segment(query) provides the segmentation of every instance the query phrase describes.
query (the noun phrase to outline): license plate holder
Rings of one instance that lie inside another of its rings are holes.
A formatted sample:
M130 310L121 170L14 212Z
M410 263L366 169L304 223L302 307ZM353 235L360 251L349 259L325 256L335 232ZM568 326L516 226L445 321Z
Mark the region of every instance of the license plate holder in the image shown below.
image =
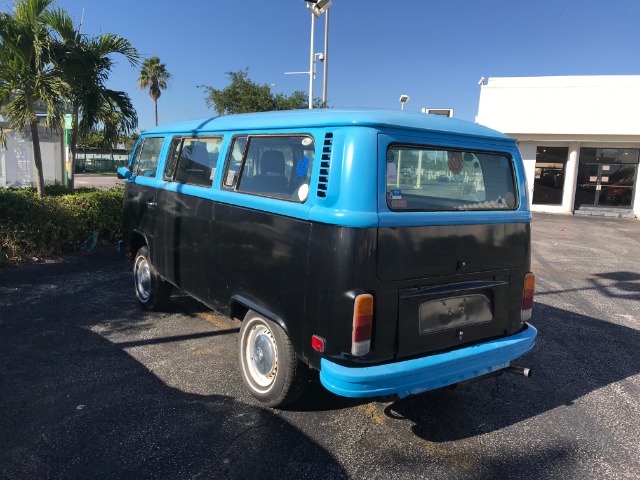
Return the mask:
M446 330L464 328L470 326L489 322L493 320L493 316L490 299L480 293L460 296L443 298L422 303L419 308L419 334L424 335L434 333Z

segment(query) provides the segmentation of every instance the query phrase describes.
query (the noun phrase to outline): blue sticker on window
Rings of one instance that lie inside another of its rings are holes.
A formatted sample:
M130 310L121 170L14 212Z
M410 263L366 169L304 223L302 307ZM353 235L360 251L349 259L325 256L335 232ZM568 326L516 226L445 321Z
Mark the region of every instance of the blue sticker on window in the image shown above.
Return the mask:
M299 177L303 177L307 175L310 162L308 158L304 155L298 162L296 166L296 175Z

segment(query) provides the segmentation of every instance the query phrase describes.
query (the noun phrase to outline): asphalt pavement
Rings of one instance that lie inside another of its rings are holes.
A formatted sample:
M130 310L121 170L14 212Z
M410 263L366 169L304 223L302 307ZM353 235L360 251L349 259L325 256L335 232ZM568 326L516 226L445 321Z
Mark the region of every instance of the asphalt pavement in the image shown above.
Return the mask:
M175 294L170 311L161 313L144 312L136 305L130 262L114 251L101 251L48 263L0 269L0 479L107 478L324 479L509 478L640 478L640 254L640 221L535 214L532 229L533 268L537 275L536 301L532 322L541 332L535 349L516 363L533 369L532 379L510 374L460 388L436 391L397 401L356 401L333 396L313 380L302 402L282 411L263 408L245 391L239 376L236 345L239 323L217 315L185 295Z
M118 179L115 173L109 175L87 174L76 173L74 177L74 185L76 188L80 188L84 187L89 188L108 189L117 186L124 186L124 180Z

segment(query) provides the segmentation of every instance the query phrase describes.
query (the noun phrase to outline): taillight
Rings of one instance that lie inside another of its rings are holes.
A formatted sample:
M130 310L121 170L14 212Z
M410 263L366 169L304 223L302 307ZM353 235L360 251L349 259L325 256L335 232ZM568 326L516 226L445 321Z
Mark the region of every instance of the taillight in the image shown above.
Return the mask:
M535 275L530 272L525 275L524 281L523 298L522 302L521 319L523 321L529 320L532 315L532 308L534 299L535 283Z
M372 334L374 301L372 294L360 294L355 298L354 305L353 325L352 334L352 346L351 353L355 356L362 356L369 353Z

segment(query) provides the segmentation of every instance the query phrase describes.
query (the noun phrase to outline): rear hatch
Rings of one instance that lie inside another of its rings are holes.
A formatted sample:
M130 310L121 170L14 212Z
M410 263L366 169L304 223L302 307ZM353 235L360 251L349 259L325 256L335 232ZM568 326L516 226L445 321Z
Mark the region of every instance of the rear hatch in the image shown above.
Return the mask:
M390 143L386 152L386 207L378 234L377 277L382 282L394 282L398 288L397 357L406 357L446 350L514 333L520 326L520 308L524 275L529 267L529 224L519 205L514 160L510 155L483 151L436 148Z
M429 226L379 229L378 278L384 282L398 282L398 357L408 356L442 350L512 333L513 327L518 326L524 268L528 263L528 224L499 224L489 225Z

